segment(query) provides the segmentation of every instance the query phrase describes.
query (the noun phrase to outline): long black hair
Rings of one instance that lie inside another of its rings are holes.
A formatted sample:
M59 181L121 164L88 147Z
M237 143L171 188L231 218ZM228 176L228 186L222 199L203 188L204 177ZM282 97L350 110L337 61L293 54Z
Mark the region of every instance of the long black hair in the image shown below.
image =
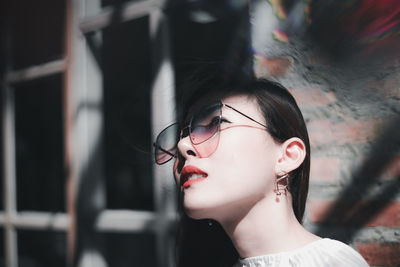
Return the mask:
M217 97L221 99L233 95L246 95L256 100L266 121L267 131L277 143L282 143L292 137L298 137L305 143L306 155L302 164L295 170L289 173L289 184L288 189L292 196L292 206L297 220L302 223L308 191L310 164L310 148L307 130L302 114L295 100L288 90L278 83L263 79L250 78L239 83L228 83L222 80L211 79L199 86L185 102L181 117L183 121L191 106L201 99L210 96ZM212 222L211 227L209 220L193 220L184 213L182 206L182 200L180 196L179 202L181 217L181 223L177 243L177 262L179 267L212 266L232 266L238 258L238 254L228 236L217 222Z

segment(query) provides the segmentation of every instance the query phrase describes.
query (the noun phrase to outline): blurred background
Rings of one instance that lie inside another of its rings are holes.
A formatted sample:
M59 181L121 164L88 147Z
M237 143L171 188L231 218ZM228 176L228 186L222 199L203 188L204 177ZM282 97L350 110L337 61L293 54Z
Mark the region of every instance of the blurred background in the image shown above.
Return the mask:
M311 139L311 183L305 221L306 228L322 236L342 240L360 252L371 266L400 266L400 3L395 0L270 1L219 0L65 0L53 1L5 0L0 3L1 142L0 147L0 266L13 267L80 266L84 267L173 266L176 223L176 195L170 165L156 166L151 153L152 142L159 131L176 120L177 103L191 88L185 89L188 77L201 80L206 74L222 67L226 79L234 80L243 75L254 75L280 82L292 92L303 112Z

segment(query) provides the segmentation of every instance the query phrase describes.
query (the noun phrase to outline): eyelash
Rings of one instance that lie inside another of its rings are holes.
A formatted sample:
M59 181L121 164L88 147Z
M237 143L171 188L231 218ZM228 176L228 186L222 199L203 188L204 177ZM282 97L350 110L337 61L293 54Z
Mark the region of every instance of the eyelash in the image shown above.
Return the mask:
M221 117L221 123L225 122L230 123L231 123L231 122L223 117Z

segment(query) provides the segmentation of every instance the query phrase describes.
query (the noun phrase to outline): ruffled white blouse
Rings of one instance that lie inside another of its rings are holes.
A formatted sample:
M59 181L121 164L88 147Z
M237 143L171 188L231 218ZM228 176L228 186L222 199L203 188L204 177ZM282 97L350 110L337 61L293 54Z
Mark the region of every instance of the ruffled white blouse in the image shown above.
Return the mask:
M284 267L288 266L295 267L335 267L333 266L365 267L369 266L362 256L351 247L339 241L327 238L325 238L310 243L302 247L290 251L259 256L241 259L233 266L236 267Z

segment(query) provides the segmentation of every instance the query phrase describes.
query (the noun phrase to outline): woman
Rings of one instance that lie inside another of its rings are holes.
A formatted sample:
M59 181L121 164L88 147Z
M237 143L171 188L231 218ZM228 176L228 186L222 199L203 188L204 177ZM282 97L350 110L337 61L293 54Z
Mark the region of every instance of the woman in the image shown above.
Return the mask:
M364 259L354 250L345 244L335 240L321 238L309 232L301 225L307 196L310 164L310 149L307 131L302 115L294 99L286 89L275 83L264 80L251 80L236 86L217 85L198 90L187 103L182 122L168 127L159 135L155 144L156 163L162 164L174 158L174 175L179 188L181 204L184 210L178 255L178 266L231 266L236 262L236 266L368 266ZM229 238L234 246L230 246Z

